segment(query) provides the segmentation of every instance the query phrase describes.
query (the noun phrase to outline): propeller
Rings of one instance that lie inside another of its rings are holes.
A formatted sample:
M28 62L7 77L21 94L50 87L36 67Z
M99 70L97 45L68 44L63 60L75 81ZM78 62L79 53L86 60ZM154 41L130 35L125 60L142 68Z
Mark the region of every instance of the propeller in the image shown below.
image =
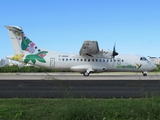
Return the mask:
M117 44L114 44L112 56L113 56L113 58L118 55L118 54L115 49L116 45Z
M118 53L117 53L115 48L116 46L116 44L114 44L112 56L113 58L113 68L115 64L115 59L114 59L116 55L117 57Z

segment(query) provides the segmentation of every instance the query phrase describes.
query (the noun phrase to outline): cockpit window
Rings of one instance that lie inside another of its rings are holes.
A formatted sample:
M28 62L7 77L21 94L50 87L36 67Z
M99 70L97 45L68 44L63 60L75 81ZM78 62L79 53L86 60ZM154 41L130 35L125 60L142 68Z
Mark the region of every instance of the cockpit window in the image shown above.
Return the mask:
M147 58L143 57L140 57L140 60L144 61L148 61Z

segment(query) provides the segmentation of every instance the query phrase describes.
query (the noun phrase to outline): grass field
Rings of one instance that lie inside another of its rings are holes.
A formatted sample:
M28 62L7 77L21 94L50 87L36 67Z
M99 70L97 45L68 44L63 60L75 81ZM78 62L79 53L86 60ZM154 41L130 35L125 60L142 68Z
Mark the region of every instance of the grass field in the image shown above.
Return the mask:
M56 99L58 98L53 99L33 98L16 98L4 99L0 99L0 120L113 120L111 119L120 120L128 119L133 120L137 119L140 120L151 120L160 119L160 98L158 97L153 97L149 98L145 97L147 98L122 99L124 98L118 99L101 99L89 98L91 99L85 98L62 98Z

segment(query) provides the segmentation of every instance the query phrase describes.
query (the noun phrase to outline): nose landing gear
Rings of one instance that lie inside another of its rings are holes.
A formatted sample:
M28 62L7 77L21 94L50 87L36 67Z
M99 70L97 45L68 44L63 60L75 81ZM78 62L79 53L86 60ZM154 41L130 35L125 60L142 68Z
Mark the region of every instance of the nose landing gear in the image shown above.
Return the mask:
M143 76L147 76L147 72L142 72Z

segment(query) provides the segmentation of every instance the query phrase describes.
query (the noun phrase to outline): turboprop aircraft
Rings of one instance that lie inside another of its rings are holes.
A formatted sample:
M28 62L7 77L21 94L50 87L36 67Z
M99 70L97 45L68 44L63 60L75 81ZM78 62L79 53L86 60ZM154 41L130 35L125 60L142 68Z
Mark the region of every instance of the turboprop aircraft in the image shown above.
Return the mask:
M142 72L143 76L147 76L147 72L152 70L156 68L156 65L150 61L145 57L140 55L121 55L116 52L115 47L114 45L113 50L114 51L106 50L100 50L97 41L92 41L88 40L84 41L84 42L79 52L79 54L69 54L59 53L43 49L38 46L26 36L25 35L21 27L17 26L4 26L8 29L13 48L14 48L15 55L5 57L9 59L31 64L38 66L44 67L61 71L74 71L83 73L84 76L89 76L90 73L97 72L113 71L122 72Z

